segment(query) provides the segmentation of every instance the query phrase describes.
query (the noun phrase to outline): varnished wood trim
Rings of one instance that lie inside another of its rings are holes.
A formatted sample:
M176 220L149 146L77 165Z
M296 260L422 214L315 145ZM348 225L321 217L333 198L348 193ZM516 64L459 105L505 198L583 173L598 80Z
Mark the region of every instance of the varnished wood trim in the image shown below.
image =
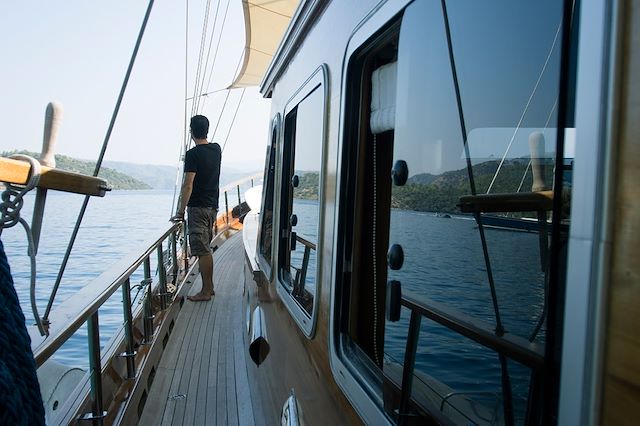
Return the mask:
M463 196L459 198L459 206L462 212L466 213L481 212L515 212L538 211L546 211L551 210L553 201L553 191L542 191L538 192L518 193L492 194L487 194Z
M638 186L640 175L638 164L640 157L640 144L638 140L640 133L640 52L640 0L620 1L622 9L622 43L620 84L618 88L620 95L619 137L616 163L617 173L615 180L614 226L610 275L609 280L609 300L606 337L603 398L602 403L601 424L614 425L635 424L640 410L640 336L637 330L640 319L640 266L637 255L640 251L640 190Z
M65 171L45 166L41 166L41 176L38 184L38 188L50 189L93 196L103 197L108 189L108 182L104 179ZM28 182L31 166L28 162L24 161L7 158L0 158L0 181L13 184L24 185Z

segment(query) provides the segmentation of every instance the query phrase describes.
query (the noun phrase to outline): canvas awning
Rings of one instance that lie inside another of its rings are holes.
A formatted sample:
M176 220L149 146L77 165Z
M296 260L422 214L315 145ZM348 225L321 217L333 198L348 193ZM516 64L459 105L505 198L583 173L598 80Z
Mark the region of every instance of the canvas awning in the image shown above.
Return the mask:
M242 0L245 22L246 39L243 58L238 74L229 88L256 86L260 84L265 71L269 65L274 54L300 0Z

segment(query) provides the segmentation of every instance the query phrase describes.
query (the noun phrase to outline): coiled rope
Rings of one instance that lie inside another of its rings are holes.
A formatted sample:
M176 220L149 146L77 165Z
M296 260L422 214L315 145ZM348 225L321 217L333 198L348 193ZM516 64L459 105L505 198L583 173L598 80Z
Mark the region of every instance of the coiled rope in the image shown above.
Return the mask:
M2 242L0 239L0 396L0 425L45 425L44 407L37 378L35 362L31 348L31 342L26 328L24 315L21 309ZM20 210L24 204L23 196L37 185L40 177L40 165L36 159L20 155L20 159L25 159L31 163L31 174L27 185L22 188L7 184L7 188L2 194L2 201L0 205L0 236L4 229L12 227L20 223L25 229L29 242L28 252L31 259L31 283L32 305L39 328L43 327L35 306L35 256L33 246L33 240L29 226L24 219L20 217Z
M0 236L5 228L10 228L20 223L23 227L27 236L28 244L28 255L30 259L30 299L33 315L37 326L41 335L45 335L46 331L37 309L35 293L36 281L36 253L32 231L26 220L20 217L20 211L24 203L24 195L37 186L39 182L41 170L40 163L32 157L24 155L18 154L10 157L12 158L27 161L31 164L29 179L24 187L10 184L6 184L7 189L2 193L2 201L0 204Z

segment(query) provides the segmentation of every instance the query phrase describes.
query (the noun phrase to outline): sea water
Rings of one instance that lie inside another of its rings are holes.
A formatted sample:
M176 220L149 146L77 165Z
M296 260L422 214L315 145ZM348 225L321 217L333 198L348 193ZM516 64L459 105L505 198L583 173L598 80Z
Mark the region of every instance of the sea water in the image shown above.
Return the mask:
M401 241L406 254L405 264L397 278L403 281L403 289L442 303L464 309L467 314L492 324L494 315L483 260L478 254L478 236L476 222L463 217L444 218L428 213L393 210L391 224L392 242ZM174 191L149 190L145 191L113 191L103 198L91 199L54 304L54 308L133 250L142 251L144 243L155 238L168 227L174 196ZM487 238L497 281L498 297L505 327L510 331L526 337L543 308L543 280L537 263L531 261L531 254L538 250L538 234L487 230ZM500 368L496 354L432 322L423 321L416 367L457 390L470 393L500 393ZM50 191L48 196L37 261L37 284L36 297L40 316L44 312L84 196ZM30 273L26 237L20 225L4 230L1 237L7 254L19 299L29 325L33 324L29 295ZM84 325L54 356L57 361L71 366L88 367L87 333ZM386 323L385 340L385 357L402 362L410 312L405 309L399 323ZM99 311L101 343L105 344L123 322L121 293L117 291ZM529 370L510 361L510 373L517 406L523 404L528 388ZM318 202L304 200L297 204L301 214L311 218L318 215ZM315 292L315 254L313 252L307 279L310 291ZM34 194L27 194L22 216L31 222ZM317 242L317 227L309 226L299 230L312 241ZM132 276L132 286L142 279L141 270ZM234 204L238 195L230 193L229 204ZM133 291L134 303L139 303L139 299ZM543 329L537 341L545 339ZM421 255L432 252L432 258ZM460 255L469 261L460 262ZM475 245L475 252L468 251Z
M144 243L157 237L170 226L170 220L174 190L145 190L141 191L111 191L103 198L91 197L53 305L53 309L132 251L142 251ZM39 315L43 316L84 199L82 195L48 191L43 223L37 258L37 273L36 298ZM1 236L9 262L19 300L29 326L34 323L29 294L30 282L30 262L27 252L28 245L25 232L20 224L3 231ZM88 348L86 326L83 326L54 356L57 361L71 366L88 367ZM105 344L123 322L122 295L117 290L99 311L101 344ZM30 225L35 193L25 195L25 202L21 215ZM143 275L140 269L131 279L132 286L142 281Z
M446 308L459 311L478 325L480 321L492 331L496 326L496 311L491 295L486 265L477 224L471 216L443 216L432 213L392 209L390 224L390 244L400 244L404 252L404 262L399 271L389 271L388 279L400 281L403 293L410 293L424 302L435 302ZM496 301L501 321L506 331L526 339L536 327L544 308L544 274L541 269L539 234L501 229L485 228L487 247L496 293ZM434 322L422 318L415 369L444 384L457 394L455 398L472 398L495 410L496 417L502 417L502 371L497 353ZM410 311L403 307L399 322L386 321L382 312L379 317L385 324L384 352L386 361L402 365L404 361L410 315ZM522 420L526 409L531 370L513 361L508 361L508 375L512 391L516 421ZM317 244L318 201L296 200L294 209L298 215L307 218L293 229ZM315 250L311 255L307 277L307 289L315 294ZM303 246L291 254L292 262L301 263ZM536 343L544 342L545 330L543 326L535 338Z
M176 195L173 190L120 190L108 192L104 197L91 197L53 304L54 308L133 251L138 254L148 247L148 242L157 239L171 224L169 220L173 214ZM43 316L85 197L81 195L48 190L37 258L36 304L40 315ZM19 224L2 232L1 238L4 244L19 300L29 327L35 323L30 301L30 264L26 234ZM53 359L64 364L84 368L88 366L88 350L86 324L56 352ZM122 292L117 290L99 311L100 340L103 346L123 323ZM220 192L219 211L224 211L226 204L231 208L244 200L244 192L251 187L251 182L241 184L239 193L236 187ZM31 225L35 191L25 195L21 216ZM143 280L143 271L141 266L131 277L133 303L141 303L142 291L133 288ZM157 281L156 259L152 255L152 275Z

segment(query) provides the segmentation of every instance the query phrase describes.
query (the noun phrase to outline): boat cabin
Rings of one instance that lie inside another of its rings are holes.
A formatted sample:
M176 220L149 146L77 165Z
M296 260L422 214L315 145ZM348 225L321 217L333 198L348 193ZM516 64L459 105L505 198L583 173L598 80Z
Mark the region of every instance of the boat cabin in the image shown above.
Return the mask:
M626 2L584 1L508 2L390 0L349 2L302 1L261 83L261 93L272 100L271 137L267 147L261 203L245 219L244 235L246 256L245 308L248 321L258 311L272 340L267 361L254 371L256 380L283 395L292 387L308 422L322 415L339 423L352 422L355 413L365 424L591 424L608 421L615 400L605 391L626 369L612 371L608 360L626 356L612 349L618 332L608 329L617 313L608 306L618 282L607 274L623 273L607 262L632 241L615 240L619 227L612 218L625 191L616 181L617 151L626 149L617 129L627 126L631 111L613 107L637 87L620 52L630 53L633 27L638 24L638 8ZM322 377L326 398L305 383L308 377Z

